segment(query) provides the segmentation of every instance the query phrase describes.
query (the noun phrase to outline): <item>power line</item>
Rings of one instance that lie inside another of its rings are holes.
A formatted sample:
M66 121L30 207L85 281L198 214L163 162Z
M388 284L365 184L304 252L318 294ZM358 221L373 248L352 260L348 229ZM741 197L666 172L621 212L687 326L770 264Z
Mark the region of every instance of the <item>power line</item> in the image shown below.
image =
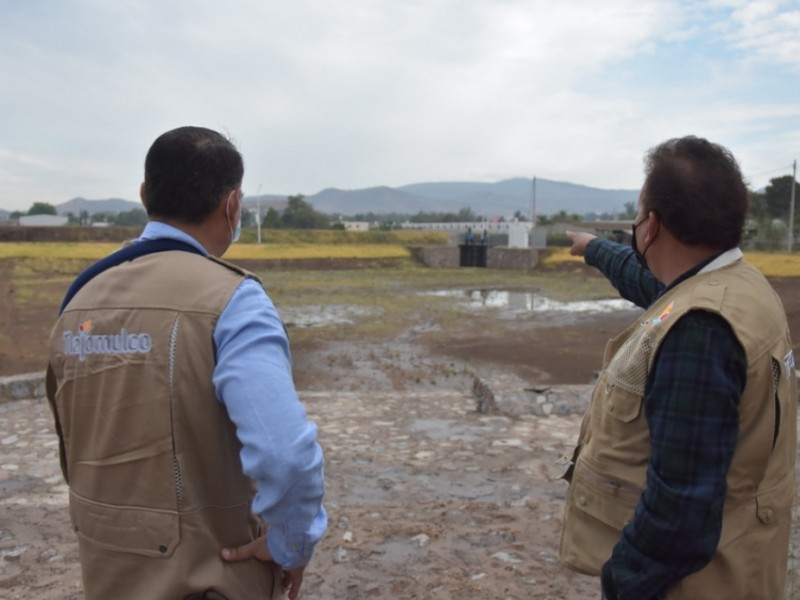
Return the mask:
M769 174L780 172L784 172L793 168L793 164L788 164L788 165L766 171L745 176L745 179L750 180L754 178Z

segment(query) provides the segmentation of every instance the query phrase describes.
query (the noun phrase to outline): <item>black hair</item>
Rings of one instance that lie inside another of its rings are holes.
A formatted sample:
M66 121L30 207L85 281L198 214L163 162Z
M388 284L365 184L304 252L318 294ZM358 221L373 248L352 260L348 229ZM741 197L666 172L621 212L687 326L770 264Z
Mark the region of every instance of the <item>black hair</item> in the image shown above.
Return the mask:
M149 216L175 219L189 223L202 223L219 205L226 193L241 186L244 170L242 156L231 142L216 131L200 127L185 126L164 133L155 140L146 155L144 186L147 212Z
M741 240L748 207L747 190L737 162L728 149L693 135L669 140L651 149L645 159L646 180L643 188L642 201L645 212L654 211L665 227L680 241L688 245L702 245L722 250L737 246Z

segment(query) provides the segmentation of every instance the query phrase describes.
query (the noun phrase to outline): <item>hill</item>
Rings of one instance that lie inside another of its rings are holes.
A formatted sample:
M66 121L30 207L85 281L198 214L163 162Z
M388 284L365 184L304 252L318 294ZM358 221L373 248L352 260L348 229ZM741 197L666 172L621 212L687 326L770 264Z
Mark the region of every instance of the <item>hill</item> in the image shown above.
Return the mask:
M517 210L527 216L531 210L532 180L524 178L514 178L493 183L475 182L437 182L417 183L396 187L381 186L352 190L328 188L305 198L316 210L326 213L350 216L361 213L384 213L415 214L419 212L457 212L463 208L469 208L479 216L512 216ZM626 203L638 201L638 190L607 190L569 183L536 179L536 213L549 215L563 211L583 215L591 213L615 213L623 211ZM78 216L84 209L90 214L101 212L117 213L142 208L141 203L117 198L93 200L77 197L56 206L58 214L72 213ZM272 207L279 211L285 207L287 195L265 194L258 196L246 196L244 202L246 209L255 210L260 198L262 214Z
M101 213L114 213L125 212L135 209L143 209L141 202L135 202L116 198L96 200L88 200L81 197L77 197L56 206L56 210L59 215L66 215L70 213L77 216L84 210L90 214Z
M394 188L384 186L357 190L327 189L306 198L318 210L328 213L341 213L347 215L372 211L378 213L457 212L460 208L471 208L476 214L485 216L498 215L510 216L519 211L526 215L531 211L532 187L531 179L516 178L493 183L469 182L437 182L412 184ZM536 214L553 214L563 210L569 213L585 214L589 213L620 212L628 202L637 202L639 190L608 190L568 183L537 179L536 184Z

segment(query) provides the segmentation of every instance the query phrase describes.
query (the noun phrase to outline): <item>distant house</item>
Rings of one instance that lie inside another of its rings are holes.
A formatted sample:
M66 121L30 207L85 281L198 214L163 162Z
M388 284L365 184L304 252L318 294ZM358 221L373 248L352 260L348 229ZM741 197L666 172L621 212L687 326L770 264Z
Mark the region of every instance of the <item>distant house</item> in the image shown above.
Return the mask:
M66 216L41 214L42 215L23 215L19 217L19 222L20 226L33 227L54 227L67 225L68 221L68 217Z
M345 227L346 231L369 231L370 227L369 222L361 221L342 221Z

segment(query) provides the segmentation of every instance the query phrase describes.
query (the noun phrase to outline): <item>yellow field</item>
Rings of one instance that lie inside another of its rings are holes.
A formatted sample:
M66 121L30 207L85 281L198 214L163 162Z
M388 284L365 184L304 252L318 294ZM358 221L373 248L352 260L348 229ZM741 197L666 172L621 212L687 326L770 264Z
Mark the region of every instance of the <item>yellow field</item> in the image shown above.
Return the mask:
M294 244L285 243L281 244L233 244L226 254L224 258L237 259L283 259L348 258L375 259L388 258L406 258L410 256L408 248L399 244ZM120 248L120 244L112 243L0 243L0 258L52 258L98 260Z
M229 259L314 259L337 258L376 259L391 258L410 258L410 250L404 246L392 244L264 244L260 245L248 244L233 244L223 257Z
M800 277L800 254L771 253L761 252L745 252L745 260L760 270L766 277ZM569 255L569 248L561 248L549 251L542 261L543 266L554 265L570 262L583 262L583 257Z
M410 252L407 246L400 243L283 243L249 244L233 244L224 257L230 259L279 260L337 258L375 259L410 258ZM26 243L9 242L0 244L0 258L29 258L97 260L117 250L121 245L113 243ZM745 252L745 259L768 277L800 277L800 254ZM570 262L582 263L584 258L570 255L567 248L548 250L540 263L545 267Z

